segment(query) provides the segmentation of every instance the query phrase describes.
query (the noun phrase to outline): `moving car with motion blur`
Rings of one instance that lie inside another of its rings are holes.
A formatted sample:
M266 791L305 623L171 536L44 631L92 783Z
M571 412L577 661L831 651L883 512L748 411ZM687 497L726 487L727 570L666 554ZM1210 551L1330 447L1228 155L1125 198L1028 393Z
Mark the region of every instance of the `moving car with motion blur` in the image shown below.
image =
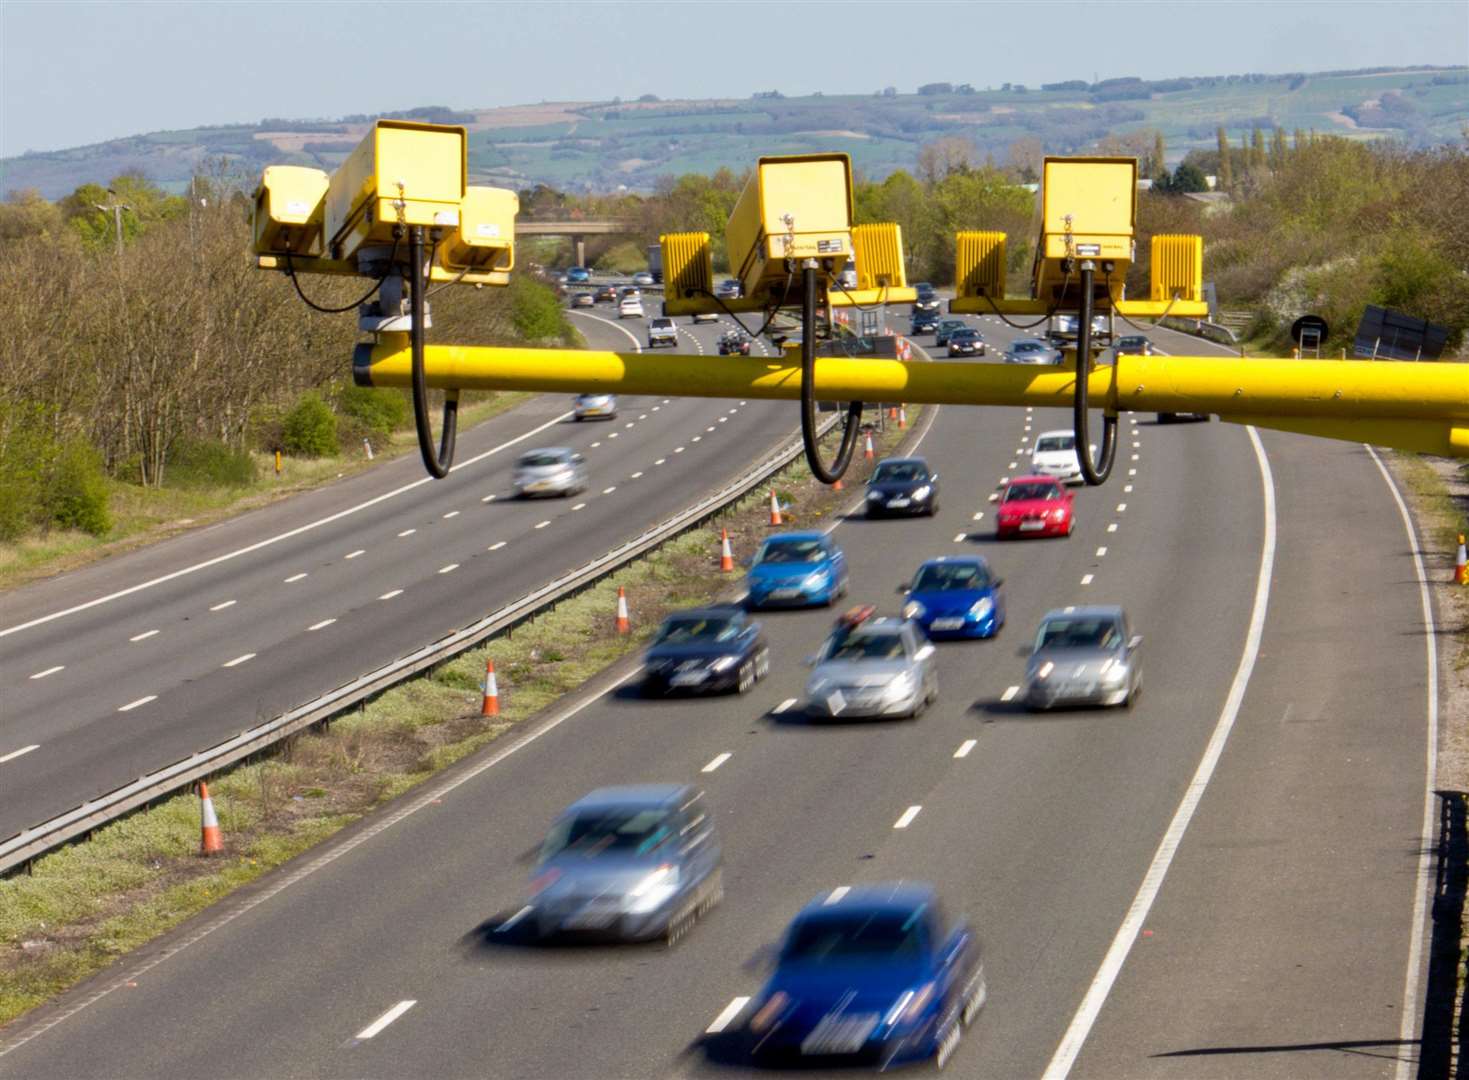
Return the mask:
M916 623L930 639L994 637L1005 624L1006 612L1003 579L994 574L986 560L980 556L942 556L923 562L910 582L899 585L899 592L908 598L902 614Z
M1061 351L1036 338L1020 338L1013 341L1002 357L1005 363L1043 365L1059 365L1064 361Z
M956 318L940 318L934 330L935 346L946 346L952 333L970 328L963 319Z
M1132 634L1124 610L1117 606L1071 607L1048 612L1041 621L1027 663L1023 700L1029 709L1079 705L1131 707L1141 690L1140 637Z
M971 328L966 328L952 333L947 340L947 353L948 357L963 356L983 356L987 354L987 347L982 335L978 330Z
M590 419L615 419L617 414L617 400L615 395L610 393L590 393L577 395L574 401L574 419L579 422Z
M838 888L804 906L785 933L771 977L752 1003L746 1030L750 1055L756 1060L843 1058L887 1067L901 1062L933 1058L940 1069L958 1046L963 1028L971 1024L987 1001L988 989L978 938L965 924L947 922L933 886L910 882Z
M654 317L649 322L647 348L652 348L663 346L677 347L677 333L673 319L668 317Z
M939 323L938 311L928 310L921 311L915 308L912 314L910 324L910 334L915 335L927 333L935 331Z
M551 447L524 452L517 460L513 468L512 483L516 497L525 498L537 496L569 496L585 491L588 483L585 459L580 453L566 447Z
M892 515L935 514L938 508L938 476L921 456L904 458L887 458L879 462L868 480L865 502L866 515L870 518Z
M1080 484L1084 482L1074 434L1071 429L1057 429L1043 432L1036 437L1031 454L1031 470L1038 475L1052 477L1065 483Z
M876 617L870 604L844 614L818 653L809 659L814 669L807 681L805 712L810 719L837 718L843 719L897 717L917 718L937 697L938 689L935 649L915 623L906 618Z
M746 580L749 606L754 607L829 605L846 593L848 586L848 570L844 553L828 535L814 531L798 531L775 534L765 539L751 561Z
M703 793L678 783L599 788L569 806L549 828L530 886L531 923L542 938L583 933L624 940L664 940L671 946L703 915L722 900L722 855Z
M733 691L744 694L769 672L769 647L759 622L750 619L742 608L730 604L676 612L666 617L644 655L642 688L645 695L652 696L681 691L694 692Z
M718 342L718 351L720 355L736 355L747 356L751 355L752 342L749 336L739 329L728 331L721 336Z
M1028 475L1014 478L1007 483L997 509L997 538L1002 539L1030 536L1070 536L1075 527L1074 496L1052 477Z
M586 308L593 307L595 303L595 299L593 294L589 292L581 292L576 294L572 297L571 306L578 308Z

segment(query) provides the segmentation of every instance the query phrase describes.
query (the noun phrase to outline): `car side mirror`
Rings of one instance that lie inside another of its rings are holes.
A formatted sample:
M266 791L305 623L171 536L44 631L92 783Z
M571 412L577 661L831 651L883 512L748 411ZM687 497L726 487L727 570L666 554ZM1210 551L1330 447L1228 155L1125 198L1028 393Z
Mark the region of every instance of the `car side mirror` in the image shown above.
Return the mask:
M1128 642L1128 647L1129 651L1137 649L1141 644L1143 639L1141 635L1133 635Z

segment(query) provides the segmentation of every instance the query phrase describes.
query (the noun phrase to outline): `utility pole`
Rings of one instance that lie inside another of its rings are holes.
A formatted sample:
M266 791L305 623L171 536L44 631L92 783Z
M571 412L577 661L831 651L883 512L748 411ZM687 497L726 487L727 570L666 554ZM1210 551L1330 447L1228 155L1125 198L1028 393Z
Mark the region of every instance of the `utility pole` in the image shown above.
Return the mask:
M123 250L123 241L121 212L125 210L134 211L130 205L119 203L116 193L113 189L107 189L112 199L111 205L93 204L97 209L105 214L111 211L114 223L116 250L117 258L121 258Z

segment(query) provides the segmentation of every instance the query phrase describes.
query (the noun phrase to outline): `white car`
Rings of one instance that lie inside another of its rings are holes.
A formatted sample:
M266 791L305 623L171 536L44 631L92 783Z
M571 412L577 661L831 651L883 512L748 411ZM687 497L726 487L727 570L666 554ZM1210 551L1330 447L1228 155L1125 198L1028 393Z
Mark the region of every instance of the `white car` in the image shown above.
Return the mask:
M649 324L647 345L649 349L664 345L673 347L677 347L677 333L673 319L668 317L655 317L650 320Z
M1068 429L1058 429L1040 433L1036 438L1031 454L1032 460L1031 472L1037 475L1052 477L1065 483L1079 484L1083 482L1081 467L1076 448L1074 431Z
M632 317L639 318L644 317L644 309L640 296L626 296L619 302L618 311L619 319Z

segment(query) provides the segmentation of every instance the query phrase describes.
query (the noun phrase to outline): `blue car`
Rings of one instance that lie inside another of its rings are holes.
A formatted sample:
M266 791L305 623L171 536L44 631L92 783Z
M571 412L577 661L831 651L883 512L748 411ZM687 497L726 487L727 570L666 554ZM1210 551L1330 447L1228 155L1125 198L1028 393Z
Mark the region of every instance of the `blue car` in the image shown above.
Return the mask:
M980 949L973 933L965 926L946 927L933 887L910 882L839 889L806 905L787 930L774 973L754 1003L745 1027L753 1059L847 1058L882 1065L933 1057L941 1068L958 1045L963 1030L985 1004L987 988Z
M754 557L747 575L748 605L754 607L829 605L846 593L848 586L848 572L844 552L827 536L819 531L781 533L767 537Z
M569 268L566 272L566 284L585 284L590 282L592 278L592 272L589 267L576 266Z
M1004 624L1006 615L1003 580L995 575L986 560L979 556L946 557L930 559L921 565L910 583L899 586L899 592L909 596L902 614L919 624L931 639L954 638L986 638L994 636Z

